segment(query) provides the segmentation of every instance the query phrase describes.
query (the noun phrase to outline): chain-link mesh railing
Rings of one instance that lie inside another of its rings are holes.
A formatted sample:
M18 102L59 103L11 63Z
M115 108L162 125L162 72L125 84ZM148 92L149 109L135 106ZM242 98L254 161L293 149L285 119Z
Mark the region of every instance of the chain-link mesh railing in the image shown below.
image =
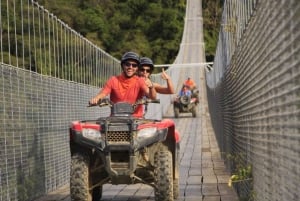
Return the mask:
M110 111L93 108L86 108L89 99L94 96L107 78L120 72L120 65L118 61L88 41L42 7L33 1L11 0L0 0L0 27L1 31L0 40L1 53L0 58L0 87L1 91L0 106L0 123L1 127L0 136L0 200L28 200L58 188L69 181L69 168L70 158L68 140L68 126L72 120L94 118L98 115L106 115Z
M1 64L0 82L1 94L0 105L1 129L0 142L1 146L0 153L0 196L1 200L30 200L34 197L53 190L67 182L69 177L69 165L70 159L68 143L68 126L71 120L86 118L90 118L95 115L96 109L82 110L86 107L88 98L97 92L94 88L86 85L74 83L41 75L7 65Z
M34 1L16 0L7 1L1 0L0 8L1 10L1 52L1 62L35 72L39 74L95 86L103 86L104 81L112 74L120 73L120 68L119 61L108 54L93 44L77 33L56 17Z
M218 47L212 71L206 74L208 99L212 121L221 150L226 154L228 163L239 179L234 184L240 196L252 200L300 200L298 182L300 178L300 71L300 2L296 0L281 0L275 1L245 0L241 1L227 0L224 5L222 20L222 26L220 31ZM252 167L249 172L248 166Z

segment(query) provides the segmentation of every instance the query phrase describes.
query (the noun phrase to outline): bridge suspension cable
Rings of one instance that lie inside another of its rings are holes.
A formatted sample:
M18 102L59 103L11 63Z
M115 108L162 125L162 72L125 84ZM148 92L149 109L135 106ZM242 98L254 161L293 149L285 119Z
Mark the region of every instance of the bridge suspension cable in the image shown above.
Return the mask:
M178 68L183 68L200 67L204 67L208 72L212 70L213 62L206 62L202 63L183 63L167 64L160 64L153 66L159 68L166 67L170 67L170 66Z

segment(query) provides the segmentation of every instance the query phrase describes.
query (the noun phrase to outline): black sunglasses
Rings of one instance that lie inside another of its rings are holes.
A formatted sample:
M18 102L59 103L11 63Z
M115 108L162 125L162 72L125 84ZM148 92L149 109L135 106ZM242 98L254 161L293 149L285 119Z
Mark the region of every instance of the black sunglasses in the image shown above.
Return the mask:
M135 63L125 62L125 66L128 67L132 66L134 68L138 67L138 64Z
M145 72L149 73L152 71L150 69L146 69L142 68L138 70L142 72L147 71Z

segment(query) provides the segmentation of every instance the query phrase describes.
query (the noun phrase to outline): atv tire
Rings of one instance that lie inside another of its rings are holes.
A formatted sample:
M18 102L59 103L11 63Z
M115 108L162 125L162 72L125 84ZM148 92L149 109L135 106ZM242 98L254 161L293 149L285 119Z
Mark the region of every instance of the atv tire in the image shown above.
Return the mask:
M173 189L173 174L172 161L172 157L171 153L167 150L163 150L165 151L160 151L155 154L154 159L155 170L154 174L155 178L155 183L157 188L155 188L155 200L158 201L172 201L174 200Z
M175 106L174 107L174 114L175 118L178 118L179 116L179 108Z
M90 201L92 201L92 195L90 190L89 189L89 172L88 165L89 163L88 158L80 154L74 154L71 158L70 182L70 192L71 200Z
M178 161L173 161L175 165L174 166L174 170L173 168L174 173L173 180L173 195L174 199L177 199L179 196L179 169L179 149L176 149L176 153L175 160L176 160Z
M177 199L179 196L179 179L174 179L173 182L173 195L174 199Z
M185 96L181 96L180 98L180 102L182 105L186 105L185 106L190 104L191 98L190 96L184 95Z
M92 196L92 201L100 201L102 197L102 191L103 187L101 185L100 187L96 187L93 189Z
M192 116L193 117L195 117L193 118L197 117L197 115L196 106L193 106L192 110L191 108Z

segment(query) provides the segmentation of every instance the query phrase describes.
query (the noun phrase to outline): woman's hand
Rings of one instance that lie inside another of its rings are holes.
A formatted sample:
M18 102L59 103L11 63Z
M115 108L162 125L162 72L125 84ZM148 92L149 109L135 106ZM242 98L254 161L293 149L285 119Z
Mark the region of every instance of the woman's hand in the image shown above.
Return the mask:
M162 79L167 80L171 79L170 78L168 74L164 71L164 68L162 68L162 72L161 75Z
M148 88L153 88L153 84L151 80L149 78L145 78L145 82Z

